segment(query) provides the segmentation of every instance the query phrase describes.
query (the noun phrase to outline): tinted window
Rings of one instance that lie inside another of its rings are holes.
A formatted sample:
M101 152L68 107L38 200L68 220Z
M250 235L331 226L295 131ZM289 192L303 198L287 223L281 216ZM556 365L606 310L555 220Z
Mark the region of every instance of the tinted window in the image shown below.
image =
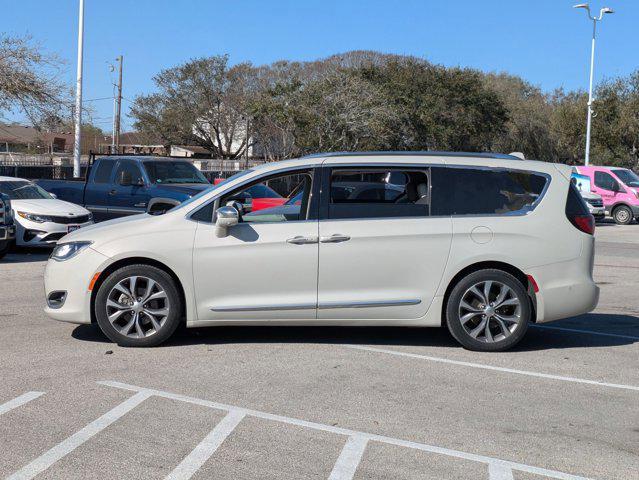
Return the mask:
M332 169L330 177L330 195L328 203L328 218L338 219L344 218L424 217L429 215L430 201L430 193L428 173L424 170L416 170L380 168L378 169Z
M281 198L282 196L280 195L271 188L266 185L262 184L257 184L245 190L251 197L256 198Z
M594 177L595 184L596 186L605 190L614 191L616 185L618 185L615 179L609 174L605 172L596 171Z
M111 175L115 162L109 161L100 160L95 171L94 178L94 183L101 183L99 184L110 183Z
M141 172L138 166L134 162L130 161L123 161L119 163L116 173L116 183L120 178L121 172L129 172L132 182L136 182L137 180L142 178Z
M589 215L589 210L585 202L579 193L575 185L571 183L568 194L565 208L566 214L569 218L578 215Z
M468 215L507 214L527 212L533 209L535 203L539 198L547 181L545 177L539 174L519 171L445 167L432 168L433 186L432 215Z
M631 170L625 169L616 169L612 171L622 182L628 186L633 187L639 187L639 176Z
M161 184L190 183L209 183L206 178L195 166L188 162L182 161L153 161L151 162L144 162L144 167L151 183Z

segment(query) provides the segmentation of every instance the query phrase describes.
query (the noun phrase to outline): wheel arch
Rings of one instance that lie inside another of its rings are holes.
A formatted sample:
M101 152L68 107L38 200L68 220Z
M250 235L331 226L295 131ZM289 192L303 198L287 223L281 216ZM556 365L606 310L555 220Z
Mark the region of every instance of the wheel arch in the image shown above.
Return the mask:
M152 212L153 208L159 205L163 205L170 206L171 208L176 206L182 203L178 200L171 198L160 197L156 197L151 199L148 204L147 212Z
M182 317L186 319L187 306L186 297L183 285L176 273L169 267L163 263L157 260L145 257L127 257L116 261L108 265L100 274L91 291L90 308L91 324L97 323L95 315L95 298L100 287L111 273L123 267L138 264L147 265L155 267L169 274L174 281L179 292L182 303Z
M443 300L441 313L442 325L445 325L446 317L446 310L449 296L457 283L464 277L476 271L487 269L492 269L501 270L510 274L519 280L528 293L531 300L532 314L532 320L536 322L536 298L531 284L526 274L519 268L505 262L497 261L482 261L471 264L465 267L455 274L448 283Z

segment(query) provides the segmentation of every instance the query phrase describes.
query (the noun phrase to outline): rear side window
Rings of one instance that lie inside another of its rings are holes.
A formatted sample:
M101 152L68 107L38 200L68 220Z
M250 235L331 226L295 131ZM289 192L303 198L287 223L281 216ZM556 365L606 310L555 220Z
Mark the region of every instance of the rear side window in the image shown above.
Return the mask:
M585 202L579 192L576 186L571 182L567 198L565 210L566 214L569 218L574 216L585 215L589 215L589 210Z
M533 210L543 191L548 180L544 175L529 172L512 170L445 167L434 167L432 171L433 182L431 215L497 215L520 214Z
M362 218L417 217L429 216L430 208L430 182L427 170L421 170L378 168L350 169L332 169L329 181L328 218L333 219Z
M111 161L100 161L98 164L94 175L93 182L101 184L110 183L111 175L113 168L115 162Z

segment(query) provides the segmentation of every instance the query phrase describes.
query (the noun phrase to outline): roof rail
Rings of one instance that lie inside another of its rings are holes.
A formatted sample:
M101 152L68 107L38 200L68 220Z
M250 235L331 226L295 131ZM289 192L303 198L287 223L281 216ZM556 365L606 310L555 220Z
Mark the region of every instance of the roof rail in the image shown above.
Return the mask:
M513 160L522 160L518 156L507 154L487 152L465 152L443 151L363 151L359 152L327 152L311 154L301 157L302 158L335 157L364 156L384 156L388 155L403 156L433 156L456 157L485 158Z

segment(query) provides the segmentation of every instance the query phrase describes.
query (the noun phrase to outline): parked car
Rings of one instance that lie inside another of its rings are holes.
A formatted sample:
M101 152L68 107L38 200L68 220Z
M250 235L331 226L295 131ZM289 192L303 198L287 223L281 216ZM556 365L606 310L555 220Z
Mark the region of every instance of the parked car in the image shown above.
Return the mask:
M11 201L8 195L0 192L0 259L4 257L8 252L15 238L15 227L11 205Z
M68 233L94 223L91 213L82 207L56 198L34 183L28 180L14 177L0 177L0 192L6 195L10 198L16 225L15 241L18 246L39 247L52 247L60 239Z
M596 194L591 191L591 186L590 177L577 173L576 168L572 172L571 180L575 185L579 191L580 194L586 203L590 213L592 214L596 221L602 221L605 219L606 215L605 209L601 195Z
M37 180L39 185L59 198L85 207L92 212L97 221L148 212L152 214L163 213L211 186L203 174L188 161L169 158L142 156L106 156L96 158L89 171L86 179L68 180Z
M46 313L54 319L78 323L96 323L111 340L125 346L155 346L167 340L183 320L188 327L227 325L335 325L446 326L461 345L472 350L499 351L514 347L524 336L530 322L545 322L589 312L597 305L599 290L592 277L594 250L594 220L570 179L571 167L542 162L526 161L506 154L405 153L329 154L267 164L245 171L194 197L161 216L142 215L96 225L73 233L54 250L45 270ZM253 185L291 177L305 179L298 213L267 222L255 221L228 205L229 199ZM367 182L386 184L393 193L351 198L340 193L348 184L354 192Z
M605 209L607 215L611 216L617 224L625 225L630 223L635 219L639 217L639 176L631 170L617 167L597 166L577 166L576 169L579 174L590 178L592 192L601 195Z

